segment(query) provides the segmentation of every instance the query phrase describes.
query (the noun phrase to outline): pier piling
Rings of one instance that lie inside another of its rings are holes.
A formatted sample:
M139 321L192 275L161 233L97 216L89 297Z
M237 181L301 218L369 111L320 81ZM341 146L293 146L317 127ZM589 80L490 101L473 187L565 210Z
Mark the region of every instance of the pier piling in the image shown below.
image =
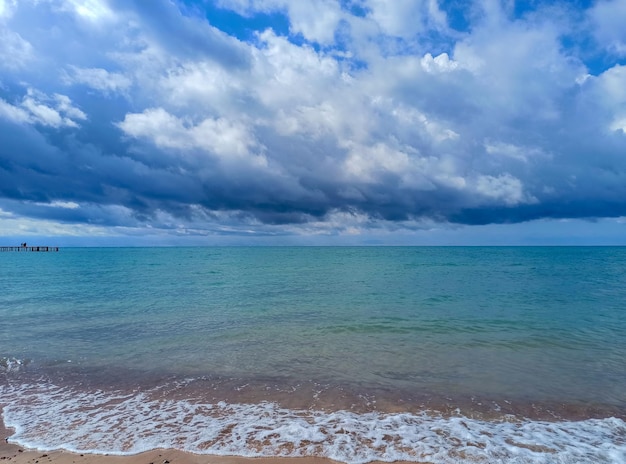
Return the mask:
M0 246L0 252L58 252L60 247L41 246Z

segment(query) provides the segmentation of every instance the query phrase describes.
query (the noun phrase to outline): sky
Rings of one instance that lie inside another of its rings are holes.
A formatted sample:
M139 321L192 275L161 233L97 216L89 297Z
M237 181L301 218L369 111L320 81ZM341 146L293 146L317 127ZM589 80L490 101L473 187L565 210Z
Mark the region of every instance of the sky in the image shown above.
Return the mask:
M109 0L0 0L0 244L26 243L65 246L116 245L626 245L626 0Z

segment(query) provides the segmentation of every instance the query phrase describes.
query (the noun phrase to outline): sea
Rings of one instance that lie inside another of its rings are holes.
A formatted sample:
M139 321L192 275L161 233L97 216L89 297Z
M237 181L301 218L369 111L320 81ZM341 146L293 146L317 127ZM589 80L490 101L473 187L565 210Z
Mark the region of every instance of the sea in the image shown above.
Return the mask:
M120 455L167 447L205 455L266 456L317 456L351 464L396 460L435 463L626 463L626 247L175 247L171 248L64 248L57 252L0 252L0 405L4 422L12 431L7 441L29 448Z

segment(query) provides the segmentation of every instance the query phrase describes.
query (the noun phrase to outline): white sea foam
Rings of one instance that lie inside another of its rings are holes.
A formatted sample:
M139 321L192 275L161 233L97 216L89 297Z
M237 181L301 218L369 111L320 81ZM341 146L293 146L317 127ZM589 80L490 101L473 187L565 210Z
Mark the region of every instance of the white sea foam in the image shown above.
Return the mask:
M626 422L615 418L555 422L520 420L481 421L462 417L442 417L427 413L417 414L400 413L396 414L306 411L285 409L271 403L249 404L202 404L181 400L154 400L154 392L122 393L98 391L88 393L48 384L26 386L5 385L0 387L0 403L4 405L4 422L16 431L10 440L23 446L43 450L63 449L84 453L132 454L156 448L173 448L201 454L256 456L322 456L348 463L364 463L374 460L389 461L402 460L441 463L465 462L478 463L626 463Z
M14 372L20 369L28 363L27 361L15 358L4 357L0 357L0 372L4 371L5 372Z

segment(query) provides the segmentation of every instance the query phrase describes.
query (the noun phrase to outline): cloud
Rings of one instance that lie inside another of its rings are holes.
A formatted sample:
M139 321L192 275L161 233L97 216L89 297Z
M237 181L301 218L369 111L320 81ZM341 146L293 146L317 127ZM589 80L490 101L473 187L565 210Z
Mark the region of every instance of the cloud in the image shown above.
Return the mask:
M626 29L623 21L626 16L626 3L620 0L603 0L598 2L590 9L589 14L593 27L593 33L600 46L607 48L611 52L619 56L626 56Z
M29 122L30 118L29 112L19 107L10 104L4 100L0 100L0 117L19 123L24 123Z
M17 2L17 0L0 0L0 19L5 18L9 18L12 14Z
M62 0L60 9L73 12L81 18L91 22L99 22L113 19L115 15L105 0Z
M32 59L33 49L32 45L21 37L18 33L8 30L0 29L0 60L7 69L14 70L25 67Z
M132 84L132 79L121 73L110 72L102 68L82 68L74 66L70 66L65 80L68 85L76 84L85 85L90 88L100 91L107 95L111 93L124 93Z
M0 98L0 115L14 122L21 123L39 124L56 128L65 127L78 127L76 120L83 120L88 117L79 109L73 105L70 99L66 95L56 94L50 97L29 87L26 94L18 106L8 103Z
M168 55L171 60L200 59L209 59L217 65L230 70L240 68L245 68L248 64L248 55L245 48L238 41L234 40L217 28L210 25L205 18L190 16L183 16L180 10L174 2L159 0L148 3L137 0L129 2L122 0L111 1L120 12L124 13L140 27L141 42L149 47L155 48ZM122 24L126 32L132 32L134 24Z
M565 3L541 2L520 14L495 2L477 3L463 10L435 0L386 2L243 0L211 4L168 1L74 0L27 1L0 4L0 57L8 64L0 73L0 197L8 214L63 224L90 224L128 232L151 228L174 234L363 235L370 231L412 230L427 225L512 223L543 219L617 217L626 216L626 73L619 61L623 37L611 20L623 16L621 2L600 2L580 11ZM582 30L587 39L569 44Z
M595 86L597 101L602 102L603 106L608 110L608 116L611 120L609 127L612 130L621 130L621 123L626 117L626 66L617 65L604 72L590 83Z
M429 28L440 29L447 29L447 18L445 12L440 9L437 0L421 0L417 1L409 0L400 0L392 2L387 2L383 0L368 0L364 2L364 6L369 12L367 16L377 24L383 34L397 37L410 38L420 34L424 34Z
M230 121L224 118L206 118L196 124L192 122L186 122L170 114L161 108L153 108L137 114L127 114L124 120L118 124L121 130L131 137L147 139L159 148L168 149L173 149L182 153L196 149L222 160L227 163L233 160L244 160L248 165L255 164L262 166L267 165L263 156L256 156L250 151L257 144L246 127L236 122Z
M306 2L293 2L286 0L238 0L232 1L218 0L218 5L223 8L230 9L244 16L252 16L257 13L263 13L284 12L289 18L289 29L292 34L301 34L306 40L324 45L333 45L335 38L335 34L341 21L345 19L345 14L342 10L340 4L337 0L313 0Z

